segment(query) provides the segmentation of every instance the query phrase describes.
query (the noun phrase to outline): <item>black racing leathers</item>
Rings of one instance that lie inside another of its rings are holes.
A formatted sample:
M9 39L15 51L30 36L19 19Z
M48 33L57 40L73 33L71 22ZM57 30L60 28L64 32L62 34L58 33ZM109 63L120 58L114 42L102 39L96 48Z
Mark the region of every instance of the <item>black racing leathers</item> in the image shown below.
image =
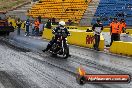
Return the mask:
M64 45L66 45L66 37L71 34L68 32L70 31L66 30L68 29L62 26L57 26L59 27L54 28L52 33L55 35L52 39L48 44L46 49L44 50L47 51L51 48L54 43L56 43L58 38L62 36L63 42L64 40Z

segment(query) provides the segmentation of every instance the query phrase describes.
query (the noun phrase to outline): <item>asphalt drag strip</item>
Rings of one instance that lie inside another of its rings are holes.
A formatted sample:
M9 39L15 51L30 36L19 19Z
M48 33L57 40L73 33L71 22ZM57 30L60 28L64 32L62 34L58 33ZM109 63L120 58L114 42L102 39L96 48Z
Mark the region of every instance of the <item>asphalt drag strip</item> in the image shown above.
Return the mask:
M4 71L0 71L0 88L22 88L22 86L20 86L20 84L9 75L5 72Z
M0 56L2 56L4 52L5 56L4 55L5 59L4 60L3 56L1 61L5 62L5 63L1 65L1 68L8 73L11 77L17 79L15 80L20 80L20 83L23 82L28 85L23 88L59 88L83 88L130 88L131 84L121 84L123 85L117 84L85 84L84 86L80 86L76 81L76 76L77 68L81 65L85 68L88 73L108 74L109 73L123 73L122 70L116 68L115 70L106 67L102 67L102 65L95 64L92 60L88 60L87 58L76 55L72 51L72 56L67 59L63 59L56 57L52 57L47 53L42 53L38 48L38 51L34 51L34 48L33 50L30 48L24 46L26 46L24 43L19 46L18 45L20 45L13 41L15 44L11 43L11 41L11 40L6 39L2 39L6 42L0 42L0 49L4 49L6 51L2 52L1 52ZM75 51L74 47L71 48ZM81 53L84 51L82 50L80 53ZM11 47L9 46L14 45ZM30 44L28 43L27 43L25 44ZM15 47L16 45L18 46L16 47ZM21 48L25 47L24 48L24 49ZM130 71L129 71L130 73L132 72ZM10 43L9 45L7 44Z

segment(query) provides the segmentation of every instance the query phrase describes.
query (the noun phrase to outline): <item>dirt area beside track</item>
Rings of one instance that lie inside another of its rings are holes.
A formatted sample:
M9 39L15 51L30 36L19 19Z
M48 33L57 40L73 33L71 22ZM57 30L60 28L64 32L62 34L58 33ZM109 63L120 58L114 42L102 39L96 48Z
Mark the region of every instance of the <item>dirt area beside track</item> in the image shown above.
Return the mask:
M30 1L28 0L0 0L0 11L6 11L11 10L11 9L23 4L26 2Z

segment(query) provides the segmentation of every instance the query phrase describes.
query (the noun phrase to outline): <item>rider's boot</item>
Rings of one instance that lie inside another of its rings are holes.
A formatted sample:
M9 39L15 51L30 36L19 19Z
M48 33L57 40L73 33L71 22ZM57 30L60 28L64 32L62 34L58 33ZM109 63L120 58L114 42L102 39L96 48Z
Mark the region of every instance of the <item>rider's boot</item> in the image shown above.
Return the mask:
M52 45L48 44L46 49L42 50L44 52L48 51L51 47L51 46Z

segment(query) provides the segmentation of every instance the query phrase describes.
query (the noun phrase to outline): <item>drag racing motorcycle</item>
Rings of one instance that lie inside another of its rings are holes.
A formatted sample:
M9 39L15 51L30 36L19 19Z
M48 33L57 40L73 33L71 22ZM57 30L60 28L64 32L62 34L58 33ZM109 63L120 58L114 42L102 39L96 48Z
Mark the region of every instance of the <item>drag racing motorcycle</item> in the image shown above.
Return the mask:
M66 37L64 42L62 35L61 37L60 35L60 37L58 37L57 42L53 44L49 51L50 51L53 56L57 56L57 55L61 56L66 59L67 57L68 59L69 53L69 47L67 43L67 39Z

